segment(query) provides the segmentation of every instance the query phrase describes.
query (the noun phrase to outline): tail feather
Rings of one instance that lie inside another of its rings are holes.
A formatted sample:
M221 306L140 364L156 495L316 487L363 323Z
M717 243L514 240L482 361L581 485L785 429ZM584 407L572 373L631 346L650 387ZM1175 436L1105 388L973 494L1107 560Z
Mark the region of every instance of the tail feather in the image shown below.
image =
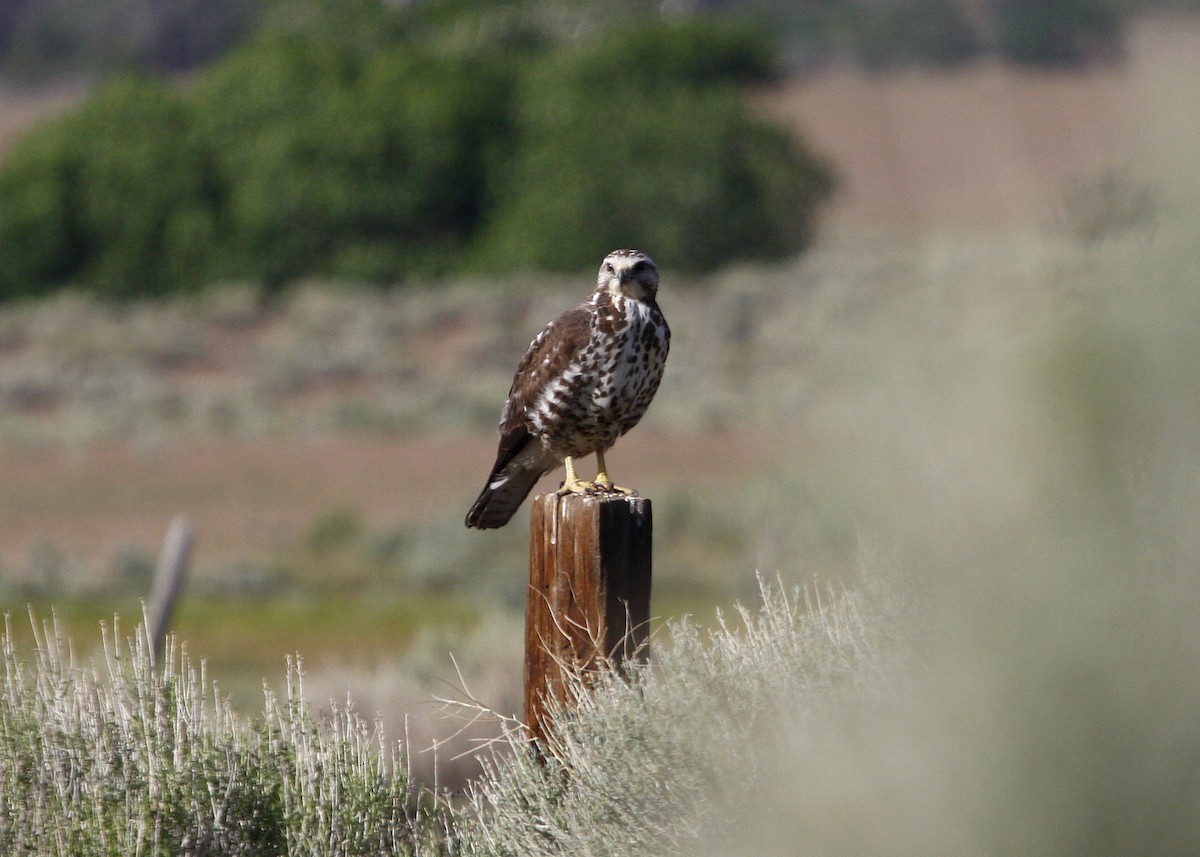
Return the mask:
M541 475L540 471L515 468L511 468L506 472L491 476L468 513L465 522L466 526L481 529L499 528L509 521L531 491Z

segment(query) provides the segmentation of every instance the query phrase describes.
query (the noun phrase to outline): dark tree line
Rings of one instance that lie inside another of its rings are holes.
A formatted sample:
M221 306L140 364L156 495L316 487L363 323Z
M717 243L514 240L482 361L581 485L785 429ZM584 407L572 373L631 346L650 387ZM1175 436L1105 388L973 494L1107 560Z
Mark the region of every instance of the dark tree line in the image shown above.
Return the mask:
M1200 0L846 0L699 0L666 3L649 0L543 0L521 4L497 3L493 6L523 5L547 27L664 14L710 13L748 18L767 25L776 36L777 48L795 67L813 66L835 59L848 59L876 69L909 64L955 64L990 52L1024 64L1068 64L1119 56L1125 20L1132 14L1161 9L1200 11ZM177 71L203 65L241 39L264 17L309 18L324 0L0 0L0 73L15 80L42 81L66 75L94 76L132 67ZM419 0L392 6L433 8L444 17L471 13L482 5L472 0Z
M469 27L458 3L453 16L441 16L435 3L415 17L372 0L337 0L299 17L290 12L182 86L144 76L120 76L71 113L36 130L7 154L0 175L0 299L71 286L118 297L193 289L217 280L252 279L274 285L311 275L389 282L467 272L573 269L591 265L612 247L644 242L670 266L704 269L737 259L774 259L801 251L811 238L817 209L832 184L824 164L786 130L765 122L746 103L745 85L768 81L776 72L770 43L759 30L701 19L606 27L583 39L565 39L516 11L482 3Z

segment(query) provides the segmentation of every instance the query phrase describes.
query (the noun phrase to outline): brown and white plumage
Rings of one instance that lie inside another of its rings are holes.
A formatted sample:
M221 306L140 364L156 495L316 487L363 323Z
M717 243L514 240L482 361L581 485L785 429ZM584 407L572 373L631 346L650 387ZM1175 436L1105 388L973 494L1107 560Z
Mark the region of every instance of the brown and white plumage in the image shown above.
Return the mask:
M516 372L500 421L498 454L490 476L466 518L466 526L482 529L501 527L511 518L539 478L565 461L567 469L563 492L627 490L614 487L605 472L604 453L642 418L660 383L669 347L670 331L656 303L658 272L653 260L638 250L617 250L607 256L601 266L592 297L552 321L531 343ZM599 472L594 483L577 479L572 460L596 452Z

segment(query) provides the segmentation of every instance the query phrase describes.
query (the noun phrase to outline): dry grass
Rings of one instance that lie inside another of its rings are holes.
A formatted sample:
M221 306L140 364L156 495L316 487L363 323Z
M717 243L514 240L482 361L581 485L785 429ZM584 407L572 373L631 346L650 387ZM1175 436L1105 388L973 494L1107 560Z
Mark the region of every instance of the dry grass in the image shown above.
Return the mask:
M103 654L85 662L77 661L72 644L50 622L38 630L31 664L12 643L7 625L2 638L3 682L0 692L0 846L6 854L397 854L438 853L435 825L408 784L403 751L343 706L319 723L303 697L301 673L289 664L286 695L268 694L261 718L252 724L238 717L211 685L202 662L198 667L171 642L161 663L153 664L142 632L126 642L116 630L104 635Z

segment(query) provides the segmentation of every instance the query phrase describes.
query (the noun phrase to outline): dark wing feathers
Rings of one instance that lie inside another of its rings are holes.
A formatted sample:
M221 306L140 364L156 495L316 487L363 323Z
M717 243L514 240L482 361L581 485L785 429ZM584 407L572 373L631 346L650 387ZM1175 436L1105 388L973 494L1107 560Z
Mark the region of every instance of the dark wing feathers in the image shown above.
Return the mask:
M517 368L499 426L500 441L493 476L499 473L520 451L531 437L527 415L549 383L561 375L569 364L587 344L591 336L592 315L589 305L585 303L565 312L549 324L532 342Z
M467 526L483 529L503 526L511 517L542 474L529 466L510 468L511 464L533 439L528 413L534 407L545 388L564 372L571 362L587 344L591 336L592 313L588 304L581 304L552 321L532 342L516 371L499 427L500 441L496 462L485 485L465 519Z

